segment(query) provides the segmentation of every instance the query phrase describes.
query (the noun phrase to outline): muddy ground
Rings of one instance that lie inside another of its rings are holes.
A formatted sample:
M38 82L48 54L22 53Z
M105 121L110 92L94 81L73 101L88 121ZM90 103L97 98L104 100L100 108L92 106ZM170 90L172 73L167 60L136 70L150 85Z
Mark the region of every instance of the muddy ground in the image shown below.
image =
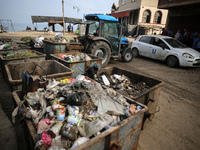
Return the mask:
M156 113L155 117L152 121L148 123L145 129L141 132L139 141L138 150L199 150L200 148L200 121L199 117L200 111L200 68L171 68L167 67L165 63L157 61L143 57L139 57L132 60L132 62L124 63L119 60L112 60L108 65L122 68L128 71L160 80L164 82L160 95L158 105L160 107L160 111ZM11 114L15 106L12 99L10 87L0 75L0 101L2 108L11 121ZM18 139L19 149L23 150L27 149L25 139L23 134L22 125L21 127L18 122L14 126Z

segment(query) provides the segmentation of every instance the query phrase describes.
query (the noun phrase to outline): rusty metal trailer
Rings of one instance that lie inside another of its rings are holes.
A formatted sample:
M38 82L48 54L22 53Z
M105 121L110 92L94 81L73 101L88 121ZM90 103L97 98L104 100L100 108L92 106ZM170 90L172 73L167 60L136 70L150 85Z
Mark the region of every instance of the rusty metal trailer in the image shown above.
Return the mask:
M71 78L73 73L73 71L67 67L60 63L54 60L44 60L46 61L29 62L23 63L19 63L9 64L5 66L8 77L8 79L12 87L13 91L16 90L21 90L22 88L22 81L21 72L23 71L27 71L30 73L34 71L45 78L53 78L58 81L67 78Z
M32 50L27 50L34 53L38 56L29 57L17 58L15 58L7 59L3 57L3 54L9 54L14 52L1 52L0 55L1 68L3 77L4 77L5 79L6 75L5 65L14 63L29 62L37 61L41 61L45 60L45 54L43 54L39 52Z
M137 147L139 142L139 138L142 126L142 122L144 114L148 109L147 106L144 105L136 101L126 98L128 103L132 104L136 104L142 107L142 110L141 110L128 118L124 120L119 124L108 129L95 137L91 139L87 142L81 145L76 148L73 149L75 150L106 150L110 149L113 150L117 149L126 150L137 150ZM26 124L27 126L26 130L28 130L28 136L32 138L27 140L32 143L28 144L31 147L28 149L33 149L32 145L33 147L38 140L39 140L39 136L36 132L35 128L30 120L25 119ZM14 91L12 94L15 101L18 106L23 98L23 94L22 91Z
M157 107L160 93L161 89L164 84L163 82L149 77L144 76L134 73L128 71L120 68L114 67L105 67L107 68L102 68L102 69L98 71L98 76L101 72L105 72L109 75L111 75L115 74L124 75L128 77L132 83L140 82L144 82L151 87L147 90L131 98L132 99L141 103L147 106L148 108L148 112L145 113L145 115L144 122L145 120L144 129L146 125L146 124L154 118L155 114L157 111ZM104 87L106 87L105 85Z
M87 56L90 56L91 60L82 60L74 62L69 62L63 59L58 55L60 54L51 54L52 59L57 61L63 64L68 67L74 71L74 73L72 77L75 78L80 74L84 74L88 68L92 67L96 64L100 70L102 67L102 58L98 58L94 56L90 55ZM79 52L71 52L67 53L62 53L65 55L71 55L76 56Z
M74 42L68 43L61 43L55 42L48 40L43 40L43 44L44 54L46 54L46 59L51 59L50 53L51 54L57 54L64 53L68 52L72 50L76 51L80 51L85 48L82 45L81 47L81 43L72 43Z

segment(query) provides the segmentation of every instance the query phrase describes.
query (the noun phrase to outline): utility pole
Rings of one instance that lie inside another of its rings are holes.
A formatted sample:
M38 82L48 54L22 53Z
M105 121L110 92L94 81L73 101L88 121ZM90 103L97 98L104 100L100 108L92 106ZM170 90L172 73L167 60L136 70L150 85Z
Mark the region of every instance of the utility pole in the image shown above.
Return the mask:
M65 33L65 26L64 13L64 0L62 0L62 5L63 17L63 36Z

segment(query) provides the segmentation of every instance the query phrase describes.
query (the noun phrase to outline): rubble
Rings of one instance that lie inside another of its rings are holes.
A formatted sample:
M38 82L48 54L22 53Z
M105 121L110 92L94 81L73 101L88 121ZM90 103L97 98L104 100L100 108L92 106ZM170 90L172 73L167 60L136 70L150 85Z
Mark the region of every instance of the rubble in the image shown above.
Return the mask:
M37 134L39 134L41 138L36 144L35 149L41 150L42 149L73 149L81 144L86 142L95 136L108 129L118 124L125 119L132 115L137 111L140 111L142 107L138 105L138 106L132 104L130 105L122 95L116 92L112 88L107 89L103 89L99 83L89 80L82 75L78 75L76 80L66 79L72 82L63 83L55 81L49 81L46 90L38 88L36 92L29 92L24 95L23 103L23 107L18 106L18 111L22 118L31 119L33 123L37 130Z

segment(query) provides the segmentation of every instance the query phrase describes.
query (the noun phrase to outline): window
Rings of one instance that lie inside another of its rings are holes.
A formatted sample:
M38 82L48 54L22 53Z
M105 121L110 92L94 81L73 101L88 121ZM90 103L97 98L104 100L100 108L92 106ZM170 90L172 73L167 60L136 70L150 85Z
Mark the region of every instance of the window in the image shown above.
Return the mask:
M126 4L126 0L122 0L122 5L125 5Z
M154 23L160 24L161 22L162 15L161 11L157 11L155 14L154 19Z
M165 38L167 39L164 39L169 45L175 48L187 48L187 46L186 46L180 42L174 39L170 38Z
M160 39L156 37L152 37L152 44L159 47L163 47L167 49L169 49L169 47Z
M150 36L144 36L142 37L141 37L139 41L141 42L148 43L149 45L151 38Z
M91 35L95 35L97 31L99 28L99 22L95 22L95 23L89 25L88 35L91 34Z
M150 23L151 12L149 10L145 10L147 11L144 11L143 18L143 23Z
M131 11L129 17L129 23L131 26L132 23L133 11Z
M131 2L136 2L136 0L131 0Z
M118 36L118 32L117 23L113 22L104 22L102 25L102 36L105 37L110 37L108 36L113 37L117 37Z
M133 20L133 24L136 25L138 21L138 10L136 10L134 11Z

